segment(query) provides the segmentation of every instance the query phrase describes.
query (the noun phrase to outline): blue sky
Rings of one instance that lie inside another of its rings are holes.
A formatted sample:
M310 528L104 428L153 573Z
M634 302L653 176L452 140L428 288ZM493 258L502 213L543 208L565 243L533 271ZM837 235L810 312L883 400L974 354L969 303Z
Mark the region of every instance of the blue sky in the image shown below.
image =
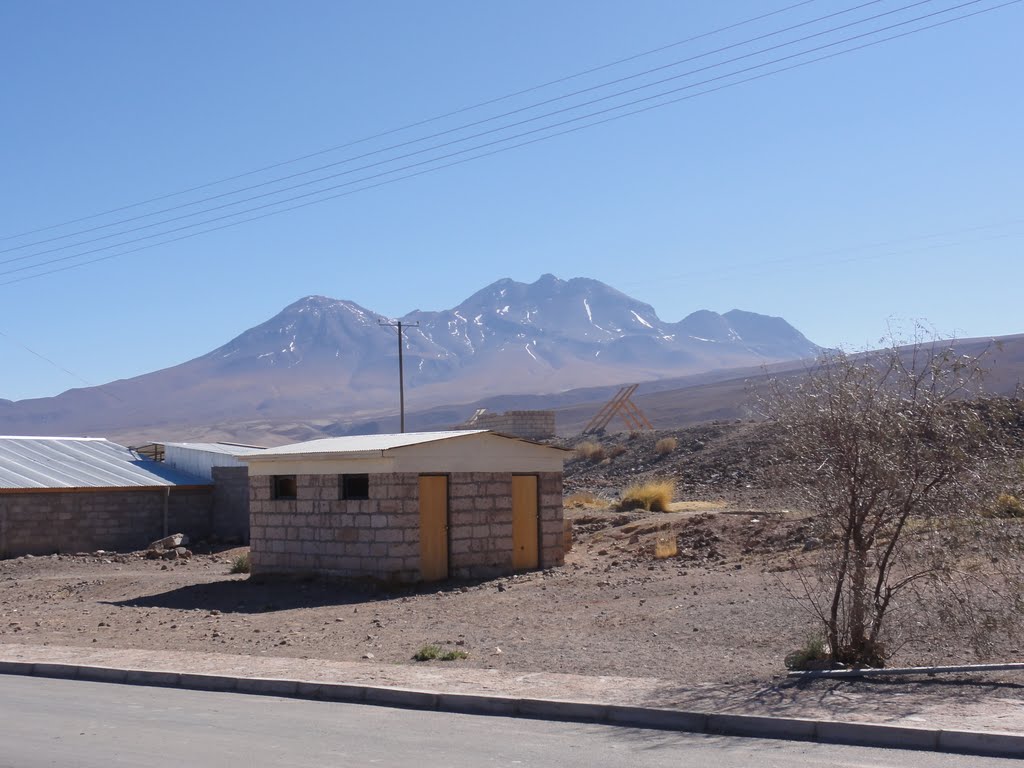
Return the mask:
M201 355L309 293L346 298L386 315L449 307L502 276L531 282L543 273L598 278L654 306L670 322L698 309L743 309L783 316L819 344L864 346L881 336L890 317L927 319L942 333L981 337L1023 332L1016 308L1024 233L1024 103L1020 98L1024 3L614 122L281 215L0 288L0 397L20 400L139 374ZM794 0L586 2L265 2L254 0L147 2L10 0L0 6L0 104L4 104L0 236L14 235L247 171L451 111L792 5ZM238 181L238 187L311 168L689 57L860 4L817 0L776 16L483 109ZM933 0L865 25L668 83L666 90L964 2ZM909 4L914 0L880 0L853 13L663 71L663 78ZM8 249L229 190L229 185L2 243ZM77 241L67 239L0 254L0 262ZM1001 0L982 0L933 21L997 5ZM146 220L79 236L79 241L143 224ZM32 259L0 264L0 273L32 263ZM0 276L0 283L34 273L27 270ZM59 258L76 252L64 249L34 260Z

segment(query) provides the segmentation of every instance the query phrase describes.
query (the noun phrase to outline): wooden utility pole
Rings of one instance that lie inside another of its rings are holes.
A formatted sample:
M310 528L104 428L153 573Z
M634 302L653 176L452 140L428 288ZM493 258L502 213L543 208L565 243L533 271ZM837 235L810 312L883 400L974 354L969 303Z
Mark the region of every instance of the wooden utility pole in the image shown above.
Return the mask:
M401 321L389 322L383 322L379 321L379 326L391 327L396 328L398 332L398 349L399 371L400 407L400 432L405 433L404 379L404 363L403 352L404 344L403 329L410 327L419 327L419 321L410 326Z

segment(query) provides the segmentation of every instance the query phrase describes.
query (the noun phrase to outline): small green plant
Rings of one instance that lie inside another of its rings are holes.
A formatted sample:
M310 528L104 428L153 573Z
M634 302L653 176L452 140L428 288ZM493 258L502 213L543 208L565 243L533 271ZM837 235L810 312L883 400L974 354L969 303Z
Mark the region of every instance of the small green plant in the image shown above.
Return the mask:
M413 660L422 662L434 660L445 661L451 661L464 659L468 658L468 653L461 650L455 650L443 651L441 647L435 644L431 644L423 647L416 652L413 656Z
M230 569L230 573L235 574L248 574L251 570L251 564L249 552L245 552L232 558Z
M606 455L604 447L599 443L592 441L584 441L575 446L575 454L577 458L591 461L596 463L604 459Z
M824 639L819 635L812 635L807 638L803 647L787 655L784 662L787 668L793 670L806 670L827 668L830 664L830 655Z
M665 456L676 450L677 446L677 439L674 437L664 437L666 438L659 439L655 445L655 453L659 456Z
M650 511L663 512L667 511L672 501L674 493L674 484L667 480L634 483L623 490L619 506L621 510L642 509Z

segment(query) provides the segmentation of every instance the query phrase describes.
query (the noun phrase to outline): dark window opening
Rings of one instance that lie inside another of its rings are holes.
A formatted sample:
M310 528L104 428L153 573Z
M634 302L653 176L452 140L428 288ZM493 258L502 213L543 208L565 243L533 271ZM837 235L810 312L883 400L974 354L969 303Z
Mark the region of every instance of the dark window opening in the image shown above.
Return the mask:
M278 475L273 477L273 499L278 500L295 500L297 497L297 484L295 475Z
M340 477L341 500L365 500L369 499L369 478L368 474L345 474Z

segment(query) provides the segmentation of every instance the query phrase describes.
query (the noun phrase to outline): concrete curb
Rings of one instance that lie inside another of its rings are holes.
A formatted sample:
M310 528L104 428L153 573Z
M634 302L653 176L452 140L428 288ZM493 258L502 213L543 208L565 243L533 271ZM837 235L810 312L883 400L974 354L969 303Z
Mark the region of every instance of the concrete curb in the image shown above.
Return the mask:
M1024 734L947 730L864 723L856 723L732 714L698 713L670 709L476 694L446 693L387 687L269 678L256 678L77 665L0 660L0 674L164 687L286 697L478 715L518 717L730 736L742 736L886 748L938 751L972 755L1017 758L1024 757Z

